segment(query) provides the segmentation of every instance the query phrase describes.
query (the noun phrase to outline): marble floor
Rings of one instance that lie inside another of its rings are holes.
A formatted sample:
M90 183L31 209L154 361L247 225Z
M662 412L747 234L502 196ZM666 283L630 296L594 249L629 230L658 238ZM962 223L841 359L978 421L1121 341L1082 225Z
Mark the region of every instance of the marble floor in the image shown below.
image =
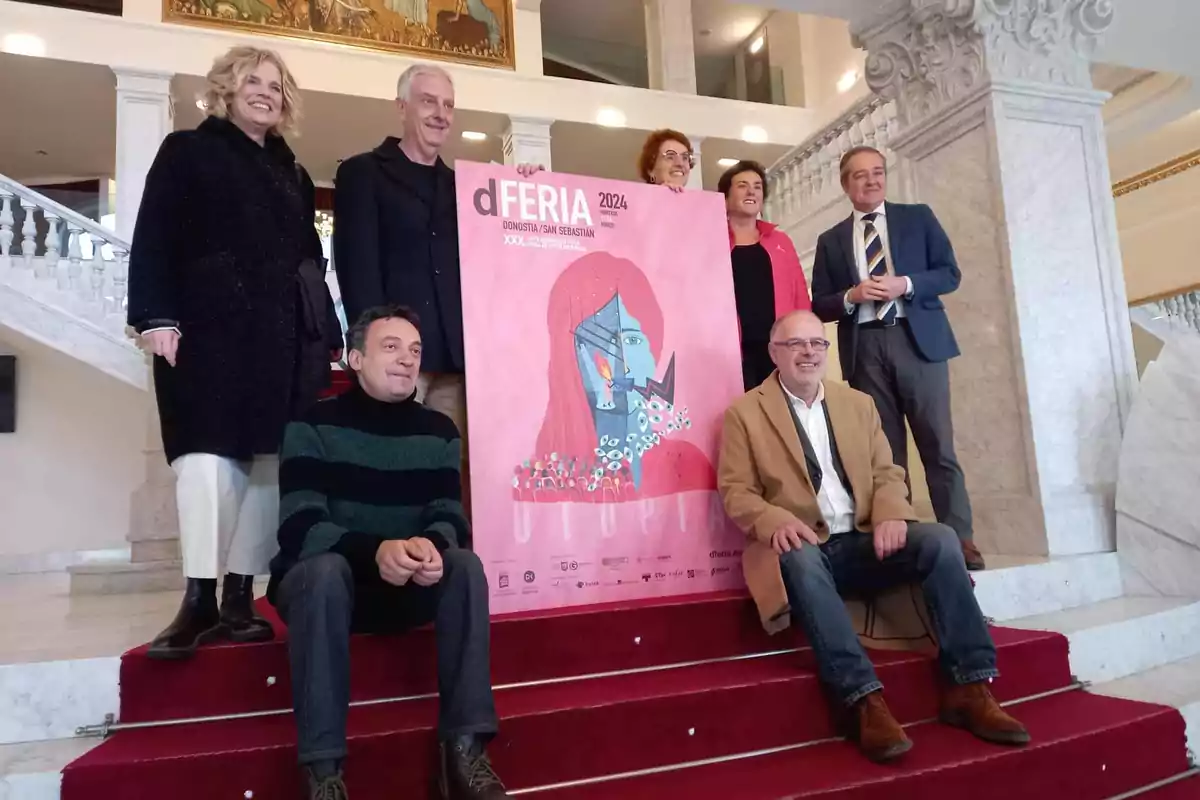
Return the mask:
M180 596L178 592L114 595L72 596L69 591L69 577L64 573L0 576L0 607L6 610L0 617L0 664L11 664L115 656L150 639L169 623L178 607Z

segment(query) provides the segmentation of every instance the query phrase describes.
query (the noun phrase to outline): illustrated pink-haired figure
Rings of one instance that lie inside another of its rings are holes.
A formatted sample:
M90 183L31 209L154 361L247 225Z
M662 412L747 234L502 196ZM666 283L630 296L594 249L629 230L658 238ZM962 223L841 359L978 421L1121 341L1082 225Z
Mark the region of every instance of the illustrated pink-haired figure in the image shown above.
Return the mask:
M602 252L583 256L564 270L552 287L547 314L550 342L548 403L532 457L515 469L514 500L536 503L621 503L697 491L715 491L715 472L709 460L697 446L678 437L692 425L677 392L674 354L663 354L664 322L662 311L646 276L633 262ZM615 520L615 509L605 509L601 515L602 528L608 532ZM518 518L518 538L528 538L528 526ZM569 537L568 514L563 510L564 533ZM681 501L679 523L686 528ZM647 506L644 521L654 512Z

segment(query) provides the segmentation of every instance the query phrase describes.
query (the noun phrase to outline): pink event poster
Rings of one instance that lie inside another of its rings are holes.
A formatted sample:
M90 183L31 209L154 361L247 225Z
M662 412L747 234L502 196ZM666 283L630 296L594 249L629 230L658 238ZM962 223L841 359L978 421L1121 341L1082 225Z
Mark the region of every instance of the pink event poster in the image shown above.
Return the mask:
M740 352L723 200L716 193L673 193L663 187L551 173L521 179L513 168L458 162L457 185L464 320L471 501L475 549L486 567L494 613L706 592L743 586L740 564L743 537L726 518L716 488L716 464L723 410L741 393Z

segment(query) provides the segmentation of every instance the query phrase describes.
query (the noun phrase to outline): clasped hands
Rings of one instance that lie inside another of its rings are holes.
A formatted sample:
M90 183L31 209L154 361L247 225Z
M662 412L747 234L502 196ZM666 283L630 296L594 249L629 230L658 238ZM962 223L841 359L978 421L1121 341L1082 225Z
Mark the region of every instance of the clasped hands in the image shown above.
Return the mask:
M771 544L776 553L781 555L795 549L799 549L806 544L814 547L820 545L820 539L808 525L798 520L782 524L772 535ZM873 535L874 548L877 558L881 561L902 549L906 545L907 522L903 520L885 520L875 525Z
M377 550L375 559L382 579L393 586L403 586L411 579L416 585L424 587L432 586L439 582L443 575L443 562L441 554L430 540L422 537L416 537L408 539L389 540L382 543Z
M894 300L905 295L908 291L908 282L903 276L883 275L870 277L856 285L849 291L847 296L850 303L856 305L865 302L884 302Z

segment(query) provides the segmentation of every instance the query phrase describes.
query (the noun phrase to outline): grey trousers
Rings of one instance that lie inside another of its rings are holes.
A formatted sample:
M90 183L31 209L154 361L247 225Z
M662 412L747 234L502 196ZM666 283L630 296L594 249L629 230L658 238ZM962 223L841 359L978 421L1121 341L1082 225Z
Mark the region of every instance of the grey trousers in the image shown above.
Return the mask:
M905 323L899 320L895 326L888 328L865 328L859 329L855 373L847 379L851 386L873 397L896 464L908 471L907 421L923 465L932 505L938 521L954 530L961 540L973 539L972 513L963 473L954 449L948 362L927 362L917 351Z

